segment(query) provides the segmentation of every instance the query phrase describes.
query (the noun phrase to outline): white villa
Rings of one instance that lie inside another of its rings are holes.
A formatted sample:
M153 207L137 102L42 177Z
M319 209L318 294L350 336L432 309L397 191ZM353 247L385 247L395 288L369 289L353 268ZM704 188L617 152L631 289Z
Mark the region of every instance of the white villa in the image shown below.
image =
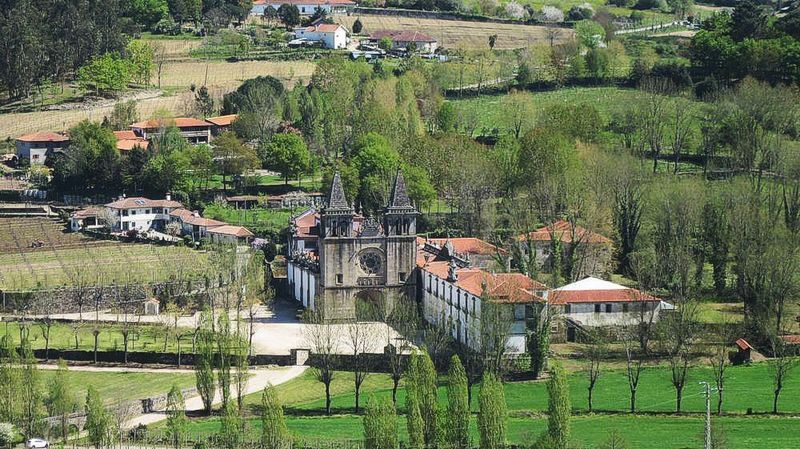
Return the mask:
M294 29L295 41L288 42L290 46L294 42L321 42L324 48L331 49L342 49L346 48L348 43L347 30L342 26L338 24L331 24L322 23Z
M162 200L154 200L142 197L121 198L105 205L106 213L104 218L111 221L111 230L116 231L123 231L133 230L142 231L152 229L163 231L166 225L170 220L170 212L183 207L182 203L172 200L169 194Z
M549 306L559 308L564 317L573 321L579 325L589 327L622 325L635 323L643 316L649 320L658 321L660 311L674 309L674 306L646 293L608 281L592 277L588 277L581 280L547 292L546 297Z

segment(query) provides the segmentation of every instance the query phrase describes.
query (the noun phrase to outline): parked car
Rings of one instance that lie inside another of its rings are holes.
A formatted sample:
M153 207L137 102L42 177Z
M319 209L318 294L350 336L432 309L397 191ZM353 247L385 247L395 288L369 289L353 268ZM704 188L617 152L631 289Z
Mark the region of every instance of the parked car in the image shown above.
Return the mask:
M26 441L26 449L49 449L49 444L47 440L39 438L32 438Z

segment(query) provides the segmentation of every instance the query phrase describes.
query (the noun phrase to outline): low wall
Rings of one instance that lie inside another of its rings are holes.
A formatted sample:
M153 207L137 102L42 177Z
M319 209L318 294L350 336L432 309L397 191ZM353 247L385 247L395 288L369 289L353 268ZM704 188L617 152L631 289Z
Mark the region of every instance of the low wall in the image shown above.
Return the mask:
M194 366L195 355L191 353L180 354L180 359L178 353L144 352L129 351L127 355L128 363L133 364L160 365L169 365ZM83 350L70 350L50 349L47 356L51 360L63 359L67 361L82 362L95 362L95 351ZM255 355L249 357L249 365L256 366L276 365L281 366L290 366L295 364L296 356L291 355ZM103 363L113 363L120 364L125 363L125 351L97 351L97 361ZM37 359L45 359L45 349L37 349L32 352Z

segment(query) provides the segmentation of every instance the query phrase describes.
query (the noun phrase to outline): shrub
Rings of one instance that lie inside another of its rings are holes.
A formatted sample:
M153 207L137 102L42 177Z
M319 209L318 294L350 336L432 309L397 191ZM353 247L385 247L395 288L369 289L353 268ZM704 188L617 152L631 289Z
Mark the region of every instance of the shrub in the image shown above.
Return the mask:
M9 423L0 423L0 447L4 447L8 446L13 442L15 435L14 426Z
M519 20L524 18L526 14L526 11L524 7L515 1L511 1L505 5L505 14L510 18Z
M567 20L571 21L575 21L588 20L592 18L594 14L593 8L588 4L574 5L568 12L567 16Z
M542 7L541 14L541 21L549 23L558 23L564 21L564 14L562 10L554 6L547 5Z

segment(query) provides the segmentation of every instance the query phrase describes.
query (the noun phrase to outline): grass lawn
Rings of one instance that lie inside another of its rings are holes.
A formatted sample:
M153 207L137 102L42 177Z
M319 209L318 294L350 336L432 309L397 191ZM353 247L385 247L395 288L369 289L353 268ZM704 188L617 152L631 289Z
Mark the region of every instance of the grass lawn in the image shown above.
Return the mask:
M101 372L79 371L70 370L68 374L69 381L81 405L84 401L89 386L95 387L106 403L113 403L128 400L140 399L168 392L174 383L180 388L187 388L193 386L195 382L195 376L190 370L185 373L121 372ZM56 373L52 370L40 370L41 376L41 388L46 393L50 381Z
M50 328L50 348L55 349L92 351L94 347L94 340L93 331L95 327L91 321L86 321L82 323L76 322L72 324L56 323ZM177 352L177 345L172 328L166 334L167 328L159 325L135 325L129 337L129 352L160 352L164 350L164 340L167 335L167 352ZM120 326L108 324L101 324L98 342L99 351L118 350L123 351L123 338ZM29 324L29 332L28 337L33 349L45 349L44 328L37 324ZM20 339L18 322L5 322L0 325L0 338L8 333L17 345ZM184 340L181 345L182 351L187 352L191 349L191 343ZM89 312L85 312L84 318L88 320L94 315ZM77 335L77 349L76 346L76 333Z
M209 204L203 212L204 217L210 218L226 222L231 224L240 225L247 227L252 231L259 234L269 231L277 233L288 226L288 222L291 215L299 213L301 209L293 210L260 208L244 209L236 209L232 207L221 206L216 204Z

